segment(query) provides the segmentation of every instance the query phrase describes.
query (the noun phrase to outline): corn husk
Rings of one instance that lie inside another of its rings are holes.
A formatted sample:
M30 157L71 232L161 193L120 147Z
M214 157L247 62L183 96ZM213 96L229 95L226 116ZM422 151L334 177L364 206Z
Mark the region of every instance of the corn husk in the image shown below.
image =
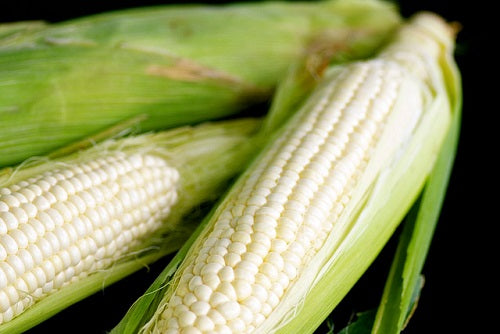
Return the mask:
M385 2L373 0L333 0L313 2L269 2L226 5L172 5L107 13L55 24L34 22L0 25L0 167L19 163L28 157L47 154L55 149L141 114L147 118L136 127L139 132L167 128L231 115L268 100L277 84L285 74L288 66L309 47L316 47L327 41L335 46L337 61L370 55L399 23L400 17L393 6Z
M458 142L460 135L462 99L461 76L458 68L452 58L452 54L444 54L442 65L452 104L453 116L450 127L436 162L419 199L410 212L406 220L384 290L374 321L372 334L398 333L406 327L417 306L420 292L424 285L424 279L421 273L426 259L446 194L447 188L455 160Z
M426 201L436 199L428 196L430 188L436 187L434 181L443 170L449 170L456 142L460 113L461 100L459 74L453 57L455 32L454 27L445 23L443 19L432 13L419 13L414 16L395 38L395 44L399 43L403 50L415 50L415 54L423 58L427 68L422 72L408 63L408 69L428 76L422 83L422 93L426 102L423 117L419 120L419 124L412 136L406 144L406 149L387 162L387 166L367 187L360 200L344 218L350 222L348 227L337 240L313 285L293 316L288 319L283 319L276 333L312 333L343 298L373 261L412 207L419 204L419 199L428 197ZM422 265L424 257L417 258L413 257L404 265L408 271L401 312L397 314L399 327L397 330L374 326L373 333L398 334L407 318L413 294L418 285L418 267ZM431 225L435 223L439 210L434 210L428 218ZM421 37L426 34L435 38L435 46ZM438 185L440 196L444 196L446 182ZM412 239L413 246L425 248L425 244L417 244L422 240ZM420 236L425 235L424 239L432 238L432 234L427 231ZM383 303L387 307L393 307L385 297ZM389 45L385 50L390 53L396 50ZM440 206L439 200L431 205ZM429 46L430 54L424 54Z

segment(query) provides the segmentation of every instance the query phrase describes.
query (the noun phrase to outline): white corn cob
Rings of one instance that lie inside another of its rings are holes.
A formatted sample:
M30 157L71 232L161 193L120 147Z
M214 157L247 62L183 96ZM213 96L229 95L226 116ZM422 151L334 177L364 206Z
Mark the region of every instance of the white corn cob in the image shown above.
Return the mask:
M197 254L192 257L182 275L176 292L162 316L167 322L168 333L174 333L181 327L188 333L211 331L222 333L251 332L270 314L303 267L323 244L335 220L350 197L353 186L365 167L377 138L385 123L386 116L394 104L401 77L397 67L378 61L354 66L325 90L325 98L301 118L297 127L289 130L254 168L253 173L247 176L237 197L226 206Z
M337 234L339 240L346 228L338 219L352 202L352 197L371 185L371 180L402 153L432 100L433 91L424 85L441 87L434 68L439 46L429 33L420 31L428 19L424 16L417 20L407 33L424 41L422 51L401 42L374 60L352 64L334 72L320 89L289 123L281 135L238 182L188 253L157 314L145 330L157 333L238 333L271 332L277 328L263 323L272 315L281 312L283 318L299 303L307 291L296 294L298 280L314 282L314 273L309 268L332 234ZM438 130L445 130L449 121L448 108L433 111Z
M177 182L180 176L176 169L168 166L165 160L153 155L130 154L119 152L89 162L62 166L56 169L0 189L0 324L9 321L44 296L91 273L105 268L125 254L146 236L157 229L177 199Z

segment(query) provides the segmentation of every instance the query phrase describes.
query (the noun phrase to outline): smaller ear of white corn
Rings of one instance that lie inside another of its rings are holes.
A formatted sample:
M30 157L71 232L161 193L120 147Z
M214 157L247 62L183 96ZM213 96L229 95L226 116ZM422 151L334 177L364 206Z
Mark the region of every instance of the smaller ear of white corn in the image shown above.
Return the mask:
M71 294L71 289L93 274L110 269L116 264L143 258L142 253L171 251L176 249L160 244L166 233L178 233L181 240L188 236L190 226L178 225L183 217L203 202L215 200L231 177L242 168L259 146L251 138L260 123L257 119L241 119L178 129L106 141L90 149L52 161L40 160L30 167L30 163L0 177L0 331L19 332L23 330L11 326L18 316L54 295L64 293ZM135 270L147 264L140 260ZM106 284L97 282L96 288L101 288ZM53 307L61 307L58 300ZM52 309L45 309L48 315Z
M313 287L324 273L323 265L330 265L332 257L324 255L334 253L353 227L363 203L368 202L372 187L383 188L382 179L395 188L401 180L394 183L386 172L397 165L396 176L400 178L402 171L416 175L402 207L408 207L420 189L432 165L447 130L450 118L450 107L439 64L441 53L454 43L449 42L443 49L440 38L421 29L429 23L441 29L446 40L451 38L441 20L423 15L413 20L393 43L376 59L335 69L295 117L291 119L280 135L239 180L217 210L188 253L165 294L163 303L143 331L157 333L273 333L288 323ZM406 165L404 161L413 162L420 152L424 159L418 166ZM415 142L415 137L426 142Z
M169 213L177 198L178 171L168 166L163 159L149 155L117 153L86 163L59 168L0 189L0 323L9 321L45 295L89 274L107 267L139 243L142 239L156 230Z

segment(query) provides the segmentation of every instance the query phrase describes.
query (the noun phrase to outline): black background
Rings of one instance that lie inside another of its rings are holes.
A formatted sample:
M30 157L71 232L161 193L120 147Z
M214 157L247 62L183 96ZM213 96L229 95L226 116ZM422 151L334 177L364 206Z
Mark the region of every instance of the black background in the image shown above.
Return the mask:
M498 29L488 28L489 14L495 9L487 7L486 2L430 0L421 1L401 0L399 4L404 17L421 10L434 11L450 21L457 21L463 26L457 38L456 60L463 76L464 103L462 128L457 157L443 209L423 272L426 280L418 308L403 334L423 333L495 333L494 326L498 312L496 286L493 282L494 276L488 269L498 264L493 238L498 217L493 217L489 199L496 199L494 159L498 150L494 129L498 107L496 89L498 78L494 47L498 44ZM45 333L104 333L109 330L119 321L130 305L150 284L169 260L165 259L131 276L71 307L29 331L28 334ZM44 20L54 22L109 10L141 6L171 3L167 1L92 1L76 0L64 2L20 0L6 4L0 1L0 23L25 20ZM340 328L353 313L376 307L397 239L393 238L373 265L339 307L334 318ZM493 193L486 193L487 189L493 189ZM204 1L212 4L218 1ZM317 332L324 333L323 328Z

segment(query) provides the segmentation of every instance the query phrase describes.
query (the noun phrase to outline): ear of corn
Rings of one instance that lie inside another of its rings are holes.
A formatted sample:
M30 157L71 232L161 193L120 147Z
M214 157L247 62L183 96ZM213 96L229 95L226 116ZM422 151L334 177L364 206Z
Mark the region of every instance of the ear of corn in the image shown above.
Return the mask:
M288 118L292 116L291 110L303 103L307 95L318 85L318 78L324 74L325 66L332 58L332 45L326 42L329 40L322 37L322 41L316 44L316 48L309 48L290 66L284 81L280 83L269 110L259 131L252 141L261 145L266 142L281 128ZM169 281L191 245L199 234L204 222L202 222L193 233L148 290L131 308L124 318L111 332L120 334L137 333L155 312L156 308L162 300L162 294L159 293ZM204 221L206 222L212 214L208 214Z
M27 329L64 308L181 246L195 224L185 217L202 204L214 201L224 189L229 179L244 167L260 145L252 137L260 123L257 119L236 120L175 129L165 132L145 134L106 141L90 149L54 160L31 160L17 168L0 175L0 332L18 333Z
M220 6L169 6L110 13L56 24L22 23L0 26L0 140L0 166L16 164L31 156L45 154L55 149L139 114L147 114L147 118L140 126L141 131L170 127L228 116L267 99L286 72L287 67L309 44L320 36L334 41L338 60L369 55L399 23L399 16L393 6L374 0L337 0L305 3L277 2Z
M148 333L250 332L255 333L312 333L363 273L389 238L421 190L433 166L449 127L456 96L451 93L447 78L454 37L446 23L436 16L422 13L409 22L376 59L333 68L309 99L241 177L187 246L161 277L165 280L179 266L165 290L160 305L142 331Z

